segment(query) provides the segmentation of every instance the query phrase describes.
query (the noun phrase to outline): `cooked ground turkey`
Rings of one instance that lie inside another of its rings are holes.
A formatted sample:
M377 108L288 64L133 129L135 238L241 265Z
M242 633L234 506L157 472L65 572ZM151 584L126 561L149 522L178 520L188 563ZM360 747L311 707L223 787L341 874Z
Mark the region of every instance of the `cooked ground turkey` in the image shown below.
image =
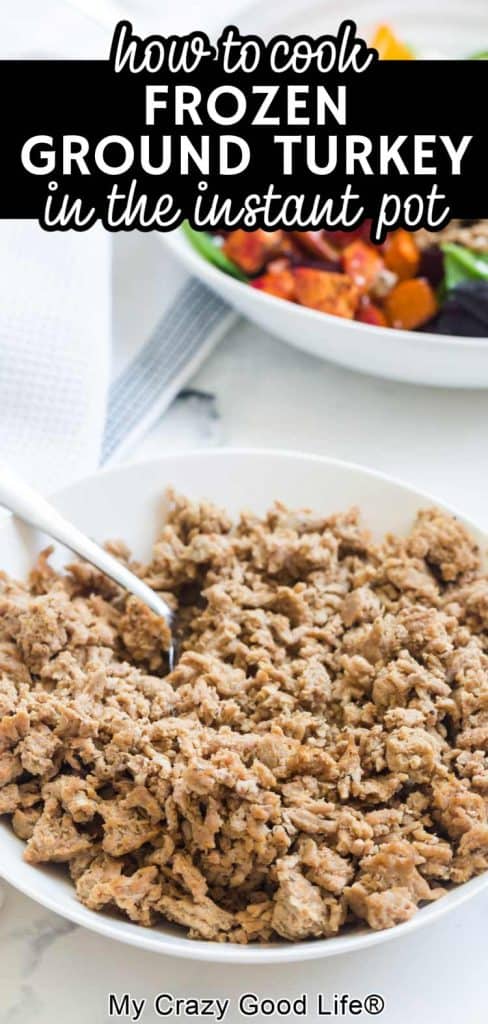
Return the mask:
M456 520L435 509L421 510L407 538L388 537L377 546L360 524L356 510L328 518L275 505L263 519L246 513L235 524L217 508L172 496L169 517L148 564L135 570L177 608L182 655L174 673L165 675L168 636L163 622L86 564L75 564L58 576L43 553L26 587L3 576L0 583L0 814L10 815L14 832L26 842L24 858L31 863L51 861L67 864L79 899L92 910L115 909L148 927L164 918L182 925L191 937L244 943L282 938L291 941L331 936L359 921L379 930L408 920L421 905L488 868L488 586L474 541ZM130 559L122 545L112 545L120 558Z

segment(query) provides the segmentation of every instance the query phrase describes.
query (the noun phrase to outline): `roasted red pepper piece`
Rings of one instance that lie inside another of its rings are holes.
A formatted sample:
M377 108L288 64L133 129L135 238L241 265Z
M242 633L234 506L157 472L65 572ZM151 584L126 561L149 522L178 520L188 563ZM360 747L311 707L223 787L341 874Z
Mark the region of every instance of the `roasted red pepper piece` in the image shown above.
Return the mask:
M255 278L250 282L252 287L277 297L292 301L295 299L295 282L293 274L289 269L284 268L279 270L272 270Z
M373 285L379 273L384 268L384 260L376 248L360 240L355 240L344 248L341 255L344 272L349 276L362 293L367 292Z
M249 232L239 229L229 233L224 242L223 249L224 254L247 274L252 275L259 273L271 257L279 252L284 242L284 231L269 231L259 230Z
M301 304L325 312L350 319L354 316L359 300L359 291L350 278L343 274L302 267L298 267L291 271L295 280L296 301Z
M381 308L370 300L367 296L363 296L359 304L356 314L355 319L363 323L383 327L388 326L387 317Z

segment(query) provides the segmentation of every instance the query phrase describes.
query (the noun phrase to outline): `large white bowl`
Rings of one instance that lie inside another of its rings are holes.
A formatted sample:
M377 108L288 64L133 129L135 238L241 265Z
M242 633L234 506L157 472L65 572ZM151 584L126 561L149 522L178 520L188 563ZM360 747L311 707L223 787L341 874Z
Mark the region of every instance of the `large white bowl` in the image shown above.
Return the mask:
M262 513L276 497L293 506L308 505L325 514L359 504L367 522L378 536L390 529L402 533L408 529L418 508L434 500L382 475L348 464L317 456L249 450L228 450L169 455L158 460L105 471L71 487L60 494L55 504L80 527L98 539L121 537L127 540L138 556L146 557L161 522L163 489L170 484L193 498L206 497L226 506L234 514L244 507ZM110 914L94 913L79 903L63 870L26 864L22 859L24 843L14 835L5 819L0 819L0 875L34 900L69 919L109 937L155 952L201 960L241 963L264 963L313 959L352 951L404 935L430 922L481 891L488 883L488 872L455 889L435 903L421 909L409 922L388 931L374 932L363 929L331 939L292 944L276 943L264 947L231 945L189 940L179 928L167 924L148 930ZM0 527L0 567L22 578L46 539L10 520ZM473 524L468 524L484 549L488 539Z
M159 236L189 270L249 319L281 339L317 356L360 371L402 381L437 386L488 387L488 338L463 338L372 327L315 311L268 295L233 279L209 264L197 253L180 230ZM369 39L375 26L384 21L392 23L401 37L423 53L434 51L454 58L488 48L488 8L485 0L465 0L461 5L455 0L350 0L345 11L343 0L268 0L264 4L262 0L233 17L243 33L248 31L267 37L278 31L293 34L306 32L315 35L334 30L346 14L357 22L360 32Z

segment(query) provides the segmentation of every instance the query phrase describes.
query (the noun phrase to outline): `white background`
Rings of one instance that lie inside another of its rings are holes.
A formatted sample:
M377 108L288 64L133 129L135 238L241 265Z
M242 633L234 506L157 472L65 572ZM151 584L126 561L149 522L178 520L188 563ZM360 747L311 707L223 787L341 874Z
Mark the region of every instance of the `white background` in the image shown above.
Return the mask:
M47 1024L58 1019L75 1024L98 1024L107 1020L107 991L152 997L160 990L182 995L229 996L234 1006L225 1019L232 1024L242 1020L235 1005L240 992L253 990L262 995L294 997L302 992L349 992L357 997L375 991L385 996L386 1010L379 1019L390 1024L481 1024L488 1020L488 973L485 966L488 896L467 905L427 930L360 954L303 965L229 968L172 960L124 947L77 929L5 887L6 900L0 915L0 1021L4 1024ZM487 393L415 388L361 376L318 361L278 342L249 325L240 324L231 332L191 384L198 394L178 400L133 455L137 458L176 448L215 445L248 445L286 447L320 452L360 462L399 476L453 504L488 528L488 479L487 468L488 404ZM115 366L124 362L157 320L169 271L162 243L156 237L131 236L117 239L114 262ZM61 3L20 2L3 6L0 18L3 52L59 52L73 36L73 16ZM166 29L178 20L191 28L205 27L212 17L211 6L188 2L182 6L150 0L145 6L158 12L152 27ZM85 21L82 34L76 31L77 47L103 54L103 37ZM234 4L214 1L220 20ZM157 1019L148 1009L142 1019L151 1022Z

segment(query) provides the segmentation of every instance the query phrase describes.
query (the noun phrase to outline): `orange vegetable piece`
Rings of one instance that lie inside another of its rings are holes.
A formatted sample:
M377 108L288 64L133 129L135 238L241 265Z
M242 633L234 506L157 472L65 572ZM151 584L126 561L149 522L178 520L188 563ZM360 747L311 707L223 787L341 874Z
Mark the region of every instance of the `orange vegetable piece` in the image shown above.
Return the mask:
M297 267L292 272L295 283L295 290L296 301L302 305L335 315L351 319L353 318L358 304L359 292L354 283L344 274L303 267Z
M241 229L229 232L222 247L224 254L247 274L252 275L258 273L265 265L268 259L279 251L284 239L284 231L270 231L258 230L250 232Z
M366 297L363 297L358 308L355 319L361 322L375 326L385 327L389 325L387 319L381 308Z
M408 47L399 40L388 25L383 24L378 27L371 42L371 46L378 50L380 60L407 60L414 59L412 54Z
M361 292L366 292L371 288L379 273L384 266L384 261L377 249L361 240L355 240L345 247L341 254L342 265L345 273L349 276Z
M391 326L397 328L411 330L421 326L433 317L437 311L438 305L433 289L427 280L423 278L416 278L400 282L395 286L386 298L384 304L386 313Z
M387 239L384 248L384 259L386 267L394 273L395 273L400 281L414 277L418 271L420 260L420 253L417 245L411 233L403 229L398 229L390 234Z
M293 274L290 270L286 269L270 271L258 277L251 281L251 285L255 288L277 297L292 301L295 299L295 282Z

